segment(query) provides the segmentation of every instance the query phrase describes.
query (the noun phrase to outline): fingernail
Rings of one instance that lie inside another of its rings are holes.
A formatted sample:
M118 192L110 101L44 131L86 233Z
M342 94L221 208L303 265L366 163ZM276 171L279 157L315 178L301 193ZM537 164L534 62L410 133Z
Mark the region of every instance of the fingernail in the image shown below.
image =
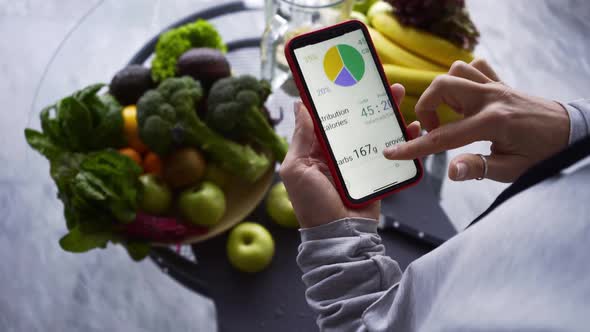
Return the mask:
M383 150L384 155L389 156L393 155L397 152L399 151L399 146L395 145L396 146L389 147Z
M468 169L466 164L462 162L460 162L455 165L456 171L456 179L459 180L465 179L467 175L467 171Z

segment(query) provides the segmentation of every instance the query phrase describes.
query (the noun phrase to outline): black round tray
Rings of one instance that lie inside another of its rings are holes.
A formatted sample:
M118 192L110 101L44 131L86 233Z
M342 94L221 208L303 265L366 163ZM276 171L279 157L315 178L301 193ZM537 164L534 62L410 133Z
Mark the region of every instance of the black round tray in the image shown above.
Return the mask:
M265 211L264 204L260 204L246 220L258 222L268 229L275 240L275 255L269 268L257 274L247 274L239 272L232 268L226 256L226 247L227 233L191 246L156 247L151 250L150 257L157 266L175 280L193 291L212 299L216 304L218 328L223 331L309 331L316 330L315 319L304 298L305 290L295 259L300 241L298 230L282 228L271 221ZM431 250L437 244L426 242L414 234L414 239L403 235L404 229L399 227L396 232L388 232L382 233L383 242L395 252L393 256L403 268L412 261ZM192 14L174 23L163 31L188 23L200 18L208 19L249 10L242 2L232 2ZM143 64L153 53L159 34L145 44L130 60L128 64ZM261 38L248 38L227 43L229 53L249 48L259 48ZM437 191L438 181L432 181L431 186ZM412 229L405 234L418 233ZM280 180L275 174L274 183Z

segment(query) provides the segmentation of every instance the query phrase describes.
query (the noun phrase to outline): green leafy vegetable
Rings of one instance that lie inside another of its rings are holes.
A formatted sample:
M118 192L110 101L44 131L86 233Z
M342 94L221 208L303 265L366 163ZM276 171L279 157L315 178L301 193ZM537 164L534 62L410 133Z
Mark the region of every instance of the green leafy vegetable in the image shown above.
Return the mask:
M257 153L250 147L236 143L226 139L208 127L198 116L196 112L196 106L202 97L202 89L199 83L186 75L180 78L169 78L163 81L156 89L148 91L139 100L137 106L137 116L140 139L153 151L160 155L166 155L176 146L195 146L203 150L210 158L224 169L254 183L270 167L270 160L265 156Z
M141 168L130 159L111 149L82 153L69 151L63 146L52 140L49 135L30 129L25 129L25 137L30 146L50 160L50 174L58 188L58 196L63 203L66 221L69 232L60 240L60 244L64 250L72 252L83 252L96 248L104 248L109 241L119 242L123 240L117 231L122 225L132 222L135 218L139 191L138 177L141 173ZM72 122L81 124L83 117L74 116L68 119L77 119ZM97 102L98 99L87 98L92 102ZM49 123L49 129L55 123ZM135 257L142 256L134 253ZM67 114L61 115L67 118Z
M168 31L164 33L159 37L155 50L155 56L152 62L152 77L155 82L159 82L176 75L176 64L179 57L185 52L192 48L203 47L215 48L226 52L226 47L216 29L207 21L200 19L196 21Z
M127 250L128 253L133 260L137 261L141 260L149 255L151 248L151 247L148 243L142 242L130 241L132 242L127 242L125 246Z
M282 161L287 153L288 145L285 139L279 136L271 126L263 113L264 103L271 91L270 86L267 81L257 79L248 75L237 77L229 77L218 80L211 88L208 98L207 117L207 124L217 131L227 135L236 136L251 139L261 145L270 149L277 160Z
M54 159L63 152L63 149L55 144L45 135L35 130L30 129L26 128L25 131L25 137L29 145L34 149L50 160Z
M76 228L71 229L69 233L62 237L59 242L61 247L65 250L70 252L79 253L86 252L93 249L98 248L106 248L106 246L113 236L111 232L82 233L79 227L74 227Z
M123 132L123 120L121 112L121 107L111 95L98 95L99 90L105 85L96 83L76 92L72 95L62 99L55 104L43 109L41 113L41 124L44 134L48 136L51 141L69 151L82 152L111 147L122 147L125 143Z
M108 150L95 152L86 155L80 164L80 168L74 179L73 184L74 194L87 200L92 201L93 205L102 207L104 210L108 211L119 221L123 223L128 223L134 220L137 207L139 183L137 178L141 174L142 170L136 163L129 158L120 154L116 151Z

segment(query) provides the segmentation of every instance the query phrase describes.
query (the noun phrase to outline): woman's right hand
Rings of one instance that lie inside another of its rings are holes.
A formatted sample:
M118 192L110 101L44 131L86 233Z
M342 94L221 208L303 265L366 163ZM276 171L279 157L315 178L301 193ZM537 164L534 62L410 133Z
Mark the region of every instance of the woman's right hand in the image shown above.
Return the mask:
M448 74L437 77L420 98L415 109L419 121L429 133L415 139L384 150L385 158L395 160L406 160L418 158L434 153L456 148L478 141L492 141L491 154L486 157L488 165L487 178L503 182L512 182L534 164L558 152L567 146L569 135L569 116L563 107L556 102L537 97L529 96L515 90L500 82L494 72L484 60L476 59L470 64L455 61ZM478 155L470 154L461 154L453 159L449 166L449 178L458 181L480 178L484 172L484 163ZM436 109L442 103L448 104L455 111L464 115L464 119L440 127Z

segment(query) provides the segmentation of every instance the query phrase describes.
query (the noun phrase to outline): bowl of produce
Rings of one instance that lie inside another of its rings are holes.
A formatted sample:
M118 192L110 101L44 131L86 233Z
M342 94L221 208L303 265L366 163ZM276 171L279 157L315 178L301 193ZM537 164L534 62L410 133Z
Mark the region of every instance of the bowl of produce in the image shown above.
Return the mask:
M58 242L68 252L84 252L97 248L105 248L109 242L124 245L133 259L141 259L149 253L151 246L204 241L227 231L250 214L263 199L272 182L275 163L283 160L288 146L286 140L274 131L274 123L264 105L271 92L269 82L234 72L225 56L227 48L220 35L208 21L198 19L180 23L158 35L141 49L129 65L107 78L109 84L95 84L79 89L40 111L41 130L25 129L25 137L29 145L50 161L50 173L64 207L64 216L67 232Z

